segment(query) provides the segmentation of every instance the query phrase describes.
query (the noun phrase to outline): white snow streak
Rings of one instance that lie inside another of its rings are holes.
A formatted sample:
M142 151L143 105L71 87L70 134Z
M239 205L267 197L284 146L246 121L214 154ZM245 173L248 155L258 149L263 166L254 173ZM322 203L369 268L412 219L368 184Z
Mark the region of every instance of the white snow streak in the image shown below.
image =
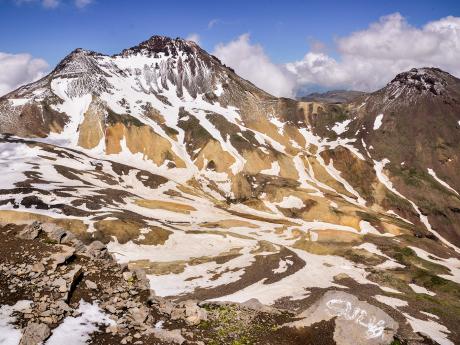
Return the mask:
M428 173L439 183L444 187L458 195L460 195L457 191L444 181L442 180L438 177L433 169L428 168Z
M383 114L379 114L375 119L373 127L373 130L376 130L380 128L382 124Z

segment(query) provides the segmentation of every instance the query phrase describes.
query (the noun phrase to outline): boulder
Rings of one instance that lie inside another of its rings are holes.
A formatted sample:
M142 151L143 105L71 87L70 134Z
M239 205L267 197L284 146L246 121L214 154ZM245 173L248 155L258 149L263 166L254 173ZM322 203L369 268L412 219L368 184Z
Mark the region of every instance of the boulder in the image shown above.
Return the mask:
M25 226L23 230L19 232L20 233L16 236L19 238L27 240L32 240L38 237L42 230L41 223L36 221L31 224Z
M37 273L41 273L45 271L45 267L42 262L41 264L39 261L39 263L35 263L31 268L32 271Z
M149 314L149 310L145 307L142 307L138 308L137 307L129 309L129 313L133 321L138 324L142 325L147 318Z
M242 306L256 311L268 313L278 313L278 311L274 308L265 305L261 303L258 299L254 298L252 298L240 304Z
M75 236L69 232L61 228L52 228L47 234L47 236L50 240L60 244L70 243L71 238L72 239L76 237Z
M51 334L50 329L48 326L42 323L29 323L25 329L22 337L20 341L19 345L38 345L43 343Z
M391 343L398 329L399 324L381 309L369 303L360 300L355 296L347 292L331 290L327 292L309 308L296 317L301 319L286 325L299 328L308 327L320 321L336 318L335 322L334 339L337 345L386 345Z
M61 291L62 293L67 292L67 284L66 280L62 278L57 278L53 283L53 285L57 287L60 293Z
M96 290L98 288L96 283L92 282L91 280L87 279L86 281L85 279L85 284L88 289Z
M169 300L162 297L158 296L151 295L150 298L151 303L156 306L159 312L166 315L171 315L175 307L175 306L172 301Z
M69 291L71 291L75 286L78 280L82 274L82 266L79 265L75 265L75 266L70 272L66 273L63 277L69 281Z
M185 314L185 320L188 325L197 325L202 321L206 321L207 319L207 311L204 309L199 307L196 301L190 300L184 302Z
M133 277L134 277L132 272L131 271L127 271L122 273L123 277L124 280L129 282L132 281L133 281Z
M173 307L171 314L171 319L174 320L182 319L189 325L196 325L203 321L207 320L207 311L199 307L196 301L192 300L188 300L178 304Z
M148 279L144 270L140 269L136 269L134 272L137 279L137 283L138 287L142 290L149 290L150 288L150 284Z
M179 329L172 330L160 329L155 328L153 331L154 335L161 340L168 343L173 343L181 345L182 344L186 341L184 337L182 335Z
M56 253L51 256L51 259L54 260L53 267L54 269L58 266L67 262L68 262L68 260L74 256L75 250L73 247L65 246L66 245L61 245L62 252Z
M102 242L98 241L95 241L88 245L84 254L89 257L92 258L104 258L107 256L108 252L107 248Z

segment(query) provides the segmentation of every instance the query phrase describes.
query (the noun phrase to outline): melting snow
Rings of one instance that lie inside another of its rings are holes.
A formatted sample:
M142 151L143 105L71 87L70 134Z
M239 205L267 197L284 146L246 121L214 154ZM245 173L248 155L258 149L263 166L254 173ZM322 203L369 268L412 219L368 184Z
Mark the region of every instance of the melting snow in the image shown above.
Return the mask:
M436 181L449 190L453 192L458 195L460 195L457 191L448 184L439 178L436 174L433 169L428 168L428 172Z
M260 171L261 174L273 175L278 176L280 172L280 166L278 162L279 161L274 161L276 162L272 162L271 167L271 168Z
M188 260L195 257L205 256L215 256L235 248L240 248L248 245L248 240L243 239L231 236L224 236L213 234L190 234L180 231L175 231L163 245L155 247L151 245L139 245L130 241L124 244L116 242L109 242L107 246L109 250L114 253L118 262L123 263L139 260L148 260L154 262L166 262L180 260Z
M375 244L371 243L362 243L361 245L353 247L354 248L359 249L363 249L371 253L376 254L380 256L384 257L388 259L392 259L391 258L382 252Z
M293 208L300 209L304 207L304 205L303 201L299 198L291 195L291 196L286 197L285 196L281 202L276 204L277 205L280 207L285 208Z
M60 345L64 344L69 345L85 345L90 338L90 334L98 330L100 325L115 325L115 321L108 318L108 316L101 311L97 304L90 304L82 300L81 299L78 311L81 315L77 317L67 317L53 332L51 336L45 344L46 345Z
M276 126L279 134L282 135L283 135L284 131L284 123L280 121L277 117L273 116L270 117L270 122Z
M213 301L228 301L241 303L253 298L257 298L261 303L269 305L273 304L277 299L288 296L292 300L296 300L304 298L309 294L308 287L330 288L331 286L342 287L334 282L334 276L344 272L360 284L376 284L366 279L367 273L362 269L356 266L351 262L341 257L329 255L316 255L301 250L291 249L299 258L306 262L305 267L275 283L270 284L266 284L264 279L232 294L213 299Z
M396 309L398 308L396 307L401 307L408 306L408 302L403 300L391 297L381 295L378 295L374 296L375 299L384 304L386 304Z
M376 266L375 267L375 268L380 269L391 269L404 268L405 266L393 260L386 260L386 261Z
M379 114L375 119L373 127L374 130L376 130L380 128L382 124L383 114Z
M293 261L286 259L288 260L280 260L278 268L274 269L273 270L274 273L278 274L286 272L290 265L291 266L293 263Z
M0 307L0 344L5 345L15 345L19 344L22 334L21 330L12 325L16 320L16 318L12 316L13 312L23 310L30 307L31 301L22 300L17 302L16 304L12 306L4 305Z
M451 275L438 275L441 277L455 282L460 284L460 260L455 258L444 259L437 256L417 247L409 246L416 254L418 256L423 259L436 264L441 265L447 268L451 271Z
M420 311L420 313L424 314L431 318L435 319L439 319L439 318L438 316L424 311Z
M338 135L342 134L343 133L348 130L348 126L351 122L353 120L349 119L342 122L338 122L334 124L334 126L330 129L333 131Z
M450 247L458 253L460 253L460 249L458 248L447 240L431 227L427 216L422 214L418 206L414 202L410 200L400 193L394 188L392 183L389 178L385 175L384 170L385 165L390 162L386 158L380 161L374 161L374 169L379 180L383 184L391 191L398 196L406 200L411 204L414 209L418 214L421 222L425 225L426 229L437 236L443 243Z
M417 319L408 314L404 313L403 314L406 318L414 331L420 333L429 337L438 343L442 345L454 345L454 343L447 339L447 334L451 333L445 326L431 320L427 321Z
M214 94L219 97L223 94L224 90L222 85L223 84L219 83L216 85L216 89L214 90Z
M379 286L381 290L385 291L390 293L401 294L401 292L395 289L389 287L383 286Z
M378 235L381 235L379 231L368 222L363 220L362 219L359 223L361 234L365 234L370 233ZM376 247L375 248L378 250Z
M414 292L419 293L428 294L426 295L434 296L437 294L430 291L425 288L412 283L410 284L408 284L412 289Z

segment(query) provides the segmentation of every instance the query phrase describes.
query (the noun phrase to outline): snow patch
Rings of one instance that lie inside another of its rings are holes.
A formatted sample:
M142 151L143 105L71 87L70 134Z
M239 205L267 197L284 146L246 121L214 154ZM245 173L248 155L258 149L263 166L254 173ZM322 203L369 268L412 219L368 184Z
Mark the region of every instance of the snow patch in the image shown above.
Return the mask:
M428 168L428 173L439 183L444 187L458 195L460 195L457 191L444 181L439 178L436 174L433 169Z
M378 130L381 126L382 124L383 114L379 114L375 119L373 127L373 130Z
M351 122L353 120L349 119L342 122L338 122L334 124L334 126L330 129L333 131L338 135L339 135L347 131L348 130L348 126Z
M439 319L439 317L438 316L424 311L421 311L419 312L433 319Z
M425 260L445 267L449 269L451 273L450 275L445 274L443 275L438 275L441 277L455 282L460 284L460 260L456 258L452 258L444 259L437 256L417 247L409 246L416 254L419 257Z
M280 172L280 166L278 162L279 161L274 161L276 162L272 162L271 167L271 168L260 171L261 174L264 174L278 176Z
M376 300L384 304L386 304L396 309L399 307L401 307L408 306L408 302L403 300L391 297L380 295L375 295L377 296L373 296Z
M271 123L277 127L277 130L280 135L283 135L284 131L284 123L279 120L276 116L272 116L269 118Z
M447 240L436 231L432 228L428 220L428 217L422 214L418 206L414 202L410 200L400 193L394 188L392 183L389 178L385 175L384 170L385 165L389 163L389 160L385 158L384 160L378 161L374 160L374 169L379 180L383 184L391 191L398 196L408 201L412 206L419 216L420 220L425 226L427 230L434 234L445 244L450 247L458 253L460 253L460 249L458 248Z
M15 305L11 306L6 305L0 306L0 344L5 345L15 345L19 344L22 334L21 330L17 329L13 324L17 319L12 315L14 312L23 310L30 307L32 301L22 300L16 303Z
M437 294L435 293L430 291L425 288L412 283L411 283L409 284L408 284L412 289L414 292L419 293L428 294L426 295L434 296Z
M364 269L357 267L351 262L341 257L330 255L318 255L309 253L302 250L295 249L291 249L296 255L306 263L305 267L275 283L267 284L264 279L232 294L212 299L212 301L225 301L242 303L252 298L256 298L263 304L270 305L276 302L279 298L288 297L292 300L297 300L305 298L310 293L308 288L313 287L323 288L338 287L343 287L335 282L334 277L341 273L345 273L360 284L375 284L366 278L367 274Z
M278 274L286 272L290 265L291 266L292 266L294 262L290 260L286 259L288 260L280 260L278 268L274 269L273 268L273 273Z
M293 208L300 209L304 207L304 202L299 198L291 195L287 197L284 197L282 201L278 203L274 204L282 208Z
M363 235L369 233L377 235L381 235L379 231L367 221L361 220L359 223L361 235L362 233Z
M453 345L455 344L448 339L447 340L447 336L450 332L445 326L431 320L427 321L417 319L408 314L404 313L403 314L411 326L414 332L420 333L431 338L433 340L442 345Z
M82 314L76 317L67 317L53 332L51 336L45 344L48 345L60 345L64 344L69 345L85 345L90 338L90 334L99 330L99 325L116 325L115 321L111 320L107 315L102 312L97 304L91 304L81 300L78 312Z

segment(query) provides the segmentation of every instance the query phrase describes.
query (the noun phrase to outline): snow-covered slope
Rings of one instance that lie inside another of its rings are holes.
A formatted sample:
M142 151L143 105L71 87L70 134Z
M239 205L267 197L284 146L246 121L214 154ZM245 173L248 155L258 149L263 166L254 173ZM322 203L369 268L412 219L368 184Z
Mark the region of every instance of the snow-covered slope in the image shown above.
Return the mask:
M0 165L3 178L0 183L0 215L4 222L29 222L33 220L56 223L87 239L101 239L121 262L146 269L153 288L158 294L207 299L242 301L254 297L265 303L288 307L306 300L311 292L331 287L353 287L382 294L402 290L414 307L418 303L408 283L424 284L433 277L442 276L450 293L458 285L457 268L459 255L449 233L433 225L422 204L401 186L390 168L397 160L383 149L378 135L390 132L389 121L398 122L390 112L406 105L397 98L418 102L417 89L426 97L450 97L451 80L443 77L440 81L412 75L398 77L384 89L355 103L335 105L275 98L240 77L191 41L155 36L112 57L77 48L46 77L0 98ZM434 165L424 170L444 193L458 198L456 182L450 179L443 183L445 175ZM411 252L400 251L409 245L443 258L436 265ZM448 326L459 318L442 319ZM439 288L426 286L427 290L439 293ZM385 137L388 148L394 144ZM426 74L443 72L425 70Z

